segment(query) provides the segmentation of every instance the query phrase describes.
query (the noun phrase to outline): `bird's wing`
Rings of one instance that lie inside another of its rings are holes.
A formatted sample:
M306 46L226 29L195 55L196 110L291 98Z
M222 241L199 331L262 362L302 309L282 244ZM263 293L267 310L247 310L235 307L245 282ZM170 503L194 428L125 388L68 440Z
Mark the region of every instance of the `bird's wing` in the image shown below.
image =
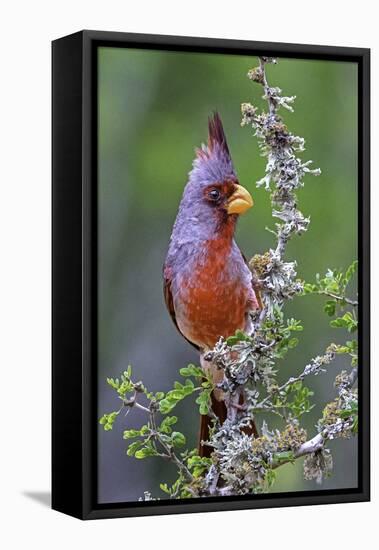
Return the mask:
M198 350L200 350L199 346L198 346L186 338L180 330L177 322L176 317L171 288L171 280L167 275L165 269L164 276L164 284L163 289L164 293L164 297L167 309L179 333L194 347Z

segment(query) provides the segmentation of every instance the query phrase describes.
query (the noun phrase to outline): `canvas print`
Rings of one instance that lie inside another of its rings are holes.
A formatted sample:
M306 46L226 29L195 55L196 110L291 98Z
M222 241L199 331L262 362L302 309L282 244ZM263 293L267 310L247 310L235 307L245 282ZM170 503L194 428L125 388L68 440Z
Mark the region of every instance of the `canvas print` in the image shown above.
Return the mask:
M98 47L97 106L98 214L97 437L97 492L99 504L248 496L257 499L263 494L296 494L358 488L358 406L358 66L355 62L109 47Z

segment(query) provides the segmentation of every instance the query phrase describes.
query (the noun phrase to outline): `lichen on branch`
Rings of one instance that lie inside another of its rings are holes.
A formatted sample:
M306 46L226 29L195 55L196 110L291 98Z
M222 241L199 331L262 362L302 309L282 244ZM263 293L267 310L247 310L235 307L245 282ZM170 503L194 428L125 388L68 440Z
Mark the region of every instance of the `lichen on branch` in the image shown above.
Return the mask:
M292 105L296 96L287 97L281 96L281 89L268 84L265 65L277 62L275 58L261 57L259 66L248 73L248 77L262 86L264 93L263 97L268 102L268 112L258 112L257 108L250 103L243 103L241 107L242 115L242 126L251 126L257 139L262 156L267 158L265 176L257 182L257 186L263 186L270 194L273 216L279 220L275 225L276 246L263 255L255 255L249 264L256 275L256 284L261 290L265 307L264 314L272 317L275 304L281 305L283 301L301 293L303 289L301 282L296 280L296 261L286 262L283 259L287 243L292 236L305 233L310 222L309 217L305 217L299 209L296 191L304 185L304 176L308 174L320 175L320 169L311 169L312 160L304 162L297 156L305 150L305 142L303 138L295 135L290 132L279 113L281 106L293 112Z

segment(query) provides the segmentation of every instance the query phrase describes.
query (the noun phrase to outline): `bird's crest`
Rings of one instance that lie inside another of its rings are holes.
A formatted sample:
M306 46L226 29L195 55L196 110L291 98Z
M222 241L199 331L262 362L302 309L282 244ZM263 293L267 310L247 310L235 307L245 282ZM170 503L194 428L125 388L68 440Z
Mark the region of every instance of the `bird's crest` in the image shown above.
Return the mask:
M194 164L195 171L199 170L204 176L212 176L217 174L217 179L221 180L229 178L234 179L235 177L234 169L221 118L218 112L214 112L208 119L208 139L207 143L196 149L196 158Z
M220 116L218 112L214 112L212 116L208 117L208 140L207 145L202 144L202 147L196 150L197 156L201 158L208 158L214 153L224 153L224 155L230 158L230 154L224 130L222 122Z
M224 153L230 157L230 154L224 130L222 122L218 112L214 112L213 117L208 117L208 148L211 152L218 145L224 152Z

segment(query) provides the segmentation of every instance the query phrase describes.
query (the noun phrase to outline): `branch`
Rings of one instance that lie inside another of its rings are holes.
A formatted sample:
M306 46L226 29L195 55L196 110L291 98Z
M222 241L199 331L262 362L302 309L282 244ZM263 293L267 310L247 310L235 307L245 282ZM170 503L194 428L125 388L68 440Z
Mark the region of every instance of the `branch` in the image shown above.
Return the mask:
M320 290L314 293L321 295L325 295L334 299L338 301L345 302L350 305L356 307L358 306L358 301L347 298L347 297L336 295L328 291Z
M154 431L152 435L160 444L164 449L166 453L165 457L174 463L183 477L187 483L192 483L194 479L192 475L182 460L180 460L171 447L170 447L165 443L160 434L156 423L155 410L150 405L150 409L142 408L146 410L150 413L150 420Z
M262 154L268 158L264 178L257 182L257 186L264 185L271 195L272 215L280 220L276 225L275 234L277 238L276 247L265 254L255 256L250 262L256 283L261 292L264 304L264 313L259 317L258 324L262 323L266 316L272 317L276 305L282 306L284 300L302 292L302 285L296 278L295 262L284 262L283 258L288 241L295 234L300 235L307 230L310 218L305 218L297 207L296 190L303 186L303 178L305 174L320 175L320 169L312 170L308 167L311 161L302 163L297 154L304 150L304 139L290 133L278 113L279 108L283 107L291 111L295 97L282 97L280 88L269 86L266 73L266 64L276 63L276 58L260 57L259 67L250 70L247 77L263 86L263 98L267 100L269 112L257 114L257 108L249 103L242 104L242 125L249 125L254 129Z
M331 363L335 357L335 348L333 344L331 344L323 355L315 357L305 367L301 374L296 377L290 377L284 384L277 388L253 408L254 411L262 409L265 409L266 405L273 406L269 403L273 396L272 394L280 394L290 386L300 381L303 381L305 377L312 375L316 375L326 371L325 366Z
M355 395L349 391L353 388L358 376L358 370L355 366L348 376L343 372L337 378L339 384L338 388L340 399L337 407L333 407L340 413L345 411L350 412L349 407L352 412L351 416L346 419L339 417L332 423L325 425L321 424L321 428L318 434L311 439L303 443L294 453L293 458L295 459L318 452L324 448L327 441L336 437L345 435L349 437L354 422L353 417L354 412L351 408L352 398L354 401ZM285 460L272 467L277 467L292 460ZM336 404L333 401L329 406Z
M300 446L300 447L295 453L295 458L298 458L303 456L307 454L313 453L321 449L324 445L324 439L322 435L323 434L317 434L317 435Z

